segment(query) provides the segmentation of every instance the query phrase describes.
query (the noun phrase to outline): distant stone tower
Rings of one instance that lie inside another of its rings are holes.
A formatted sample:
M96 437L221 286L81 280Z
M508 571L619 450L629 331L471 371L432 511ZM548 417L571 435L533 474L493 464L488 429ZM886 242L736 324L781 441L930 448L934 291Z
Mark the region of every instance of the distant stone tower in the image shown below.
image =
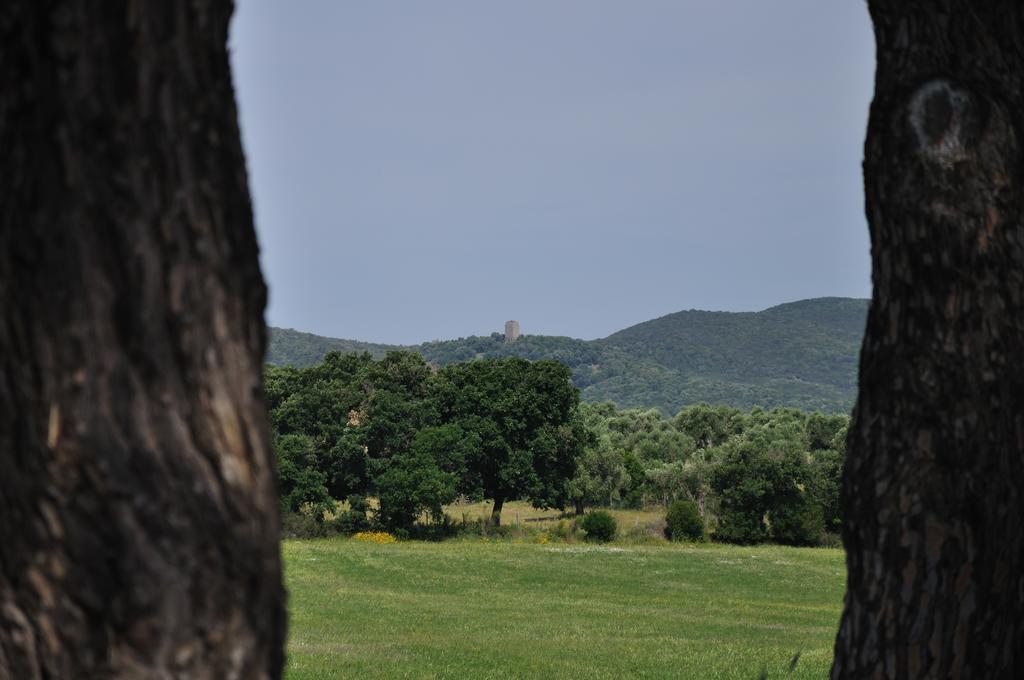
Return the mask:
M517 340L520 335L519 322L516 320L510 320L505 322L505 342L513 342Z

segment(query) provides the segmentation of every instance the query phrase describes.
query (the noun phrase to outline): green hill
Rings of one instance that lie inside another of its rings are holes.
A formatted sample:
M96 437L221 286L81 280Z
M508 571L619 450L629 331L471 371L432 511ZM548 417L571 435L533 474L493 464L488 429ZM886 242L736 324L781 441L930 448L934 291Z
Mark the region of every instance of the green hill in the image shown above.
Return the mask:
M686 404L701 402L731 405L740 408L785 406L829 412L849 412L855 397L858 353L867 311L868 300L844 298L820 298L784 304L759 312L713 312L694 310L679 312L632 326L599 340L587 341L565 337L525 335L513 343L506 343L499 333L403 347L328 338L286 329L271 328L268 363L306 365L318 362L328 351L367 351L378 357L393 349L413 349L437 365L482 358L516 356L532 359L550 358L564 362L573 370L573 378L586 401L612 401L621 407L655 407L670 415Z
M268 348L266 362L277 365L292 365L302 367L318 364L328 352L337 351L345 353L355 353L368 352L376 358L381 358L389 351L401 348L396 346L325 337L289 329L270 327Z

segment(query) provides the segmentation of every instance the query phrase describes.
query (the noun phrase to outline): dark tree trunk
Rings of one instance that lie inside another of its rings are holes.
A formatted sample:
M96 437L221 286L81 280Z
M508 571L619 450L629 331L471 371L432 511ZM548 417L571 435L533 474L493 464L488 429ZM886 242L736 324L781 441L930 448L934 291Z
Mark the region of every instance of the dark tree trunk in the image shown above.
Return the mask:
M491 517L491 522L493 526L500 526L501 514L504 502L504 498L500 496L496 496L494 500Z
M226 48L231 5L228 0L177 2L10 0L0 8L0 677L17 679L122 677L255 678L280 676L285 619L278 544L277 499L261 384L265 289L261 278Z
M871 229L874 291L861 358L860 393L850 434L842 496L849 589L835 649L834 678L891 678L1024 677L1024 257L1024 174L1021 155L1024 64L1024 5L1016 0L939 0L925 4L894 0L873 0L869 3L877 40L877 75L864 161L867 214Z
M574 500L574 507L575 515L582 516L585 512L585 508L583 500L579 498Z

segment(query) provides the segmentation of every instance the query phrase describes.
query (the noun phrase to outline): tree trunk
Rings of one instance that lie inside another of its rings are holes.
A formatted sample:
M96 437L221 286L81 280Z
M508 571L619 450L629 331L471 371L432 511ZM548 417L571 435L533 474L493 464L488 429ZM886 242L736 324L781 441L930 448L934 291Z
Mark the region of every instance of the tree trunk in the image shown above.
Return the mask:
M574 499L574 512L576 516L581 516L585 514L585 510L584 503L582 498Z
M1015 0L938 0L925 7L900 0L873 0L869 3L877 40L877 74L864 162L867 215L871 230L874 292L861 358L859 398L849 436L849 453L842 490L849 587L835 649L834 678L895 678L1024 677L1024 342L1024 166L1021 153L1024 63L1024 6Z
M0 677L21 679L122 677L264 678L280 676L285 617L279 558L277 500L261 381L265 292L260 272L226 48L231 1L167 2L11 0L0 11L0 440Z
M493 526L500 526L501 515L502 507L503 509L504 498L500 496L496 496L494 500L491 517L491 522Z

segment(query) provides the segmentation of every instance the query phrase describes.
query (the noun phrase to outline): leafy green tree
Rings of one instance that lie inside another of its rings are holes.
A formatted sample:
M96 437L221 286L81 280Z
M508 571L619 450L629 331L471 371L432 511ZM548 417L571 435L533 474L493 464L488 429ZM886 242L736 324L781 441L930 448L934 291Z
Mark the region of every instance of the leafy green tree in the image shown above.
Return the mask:
M742 430L744 423L744 416L739 410L724 406L715 407L705 403L684 407L673 420L673 424L676 429L692 437L698 448L706 449L723 444L733 435L738 433Z
M428 393L428 384L432 371L421 354L405 350L389 352L382 360L369 364L366 375L374 390L382 390L401 395L408 400L423 399Z
M737 543L758 543L771 538L787 544L810 544L818 540L824 527L821 508L810 491L811 475L806 454L797 448L785 448L786 439L776 440L775 446L767 445L762 432L760 437L755 436L730 446L721 463L712 473L712 487L719 498L719 521L715 537L720 540Z
M845 415L829 415L815 412L806 415L806 427L809 451L833 448L833 443L836 437L841 431L844 435L844 449L845 447L845 432L850 418Z
M344 355L332 353L327 355L323 363L307 369L274 368L268 371L268 392L271 418L275 431L280 434L302 433L312 436L317 442L317 448L321 451L329 449L343 430L351 411L358 408L365 395L360 379L373 362L369 355Z
M775 498L769 516L772 537L776 542L789 545L817 545L825 528L822 507L815 500L811 493L794 485L788 488L789 492Z
M330 449L319 454L317 467L326 475L327 487L332 497L341 499L353 494L363 495L370 491L370 477L368 456L363 437L357 426L349 425L334 442Z
M672 463L658 463L649 467L645 471L646 488L663 506L667 506L676 498L684 493L685 481L684 464L680 462Z
M416 520L425 513L436 523L443 518L443 505L453 502L465 476L467 462L480 447L479 436L474 432L467 432L457 425L446 424L438 426L427 426L419 430L412 439L408 452L392 456L382 461L380 472L373 481L379 501L378 521L389 530L409 531Z
M569 486L569 492L577 515L583 514L585 506L603 505L610 507L620 500L622 489L630 485L630 477L621 454L611 448L606 436L595 446L586 448L578 460L577 471Z
M614 404L599 404L582 404L579 409L579 416L588 434L588 443L577 462L577 472L567 487L577 515L582 515L586 506L599 505L611 506L633 487L633 483L626 465L625 457L612 442L612 435L609 425L610 419L616 415ZM642 481L643 472L641 467L639 480Z
M576 461L587 442L587 431L577 413L580 392L571 384L569 368L554 361L531 362L513 358L500 360L485 360L452 365L440 370L434 379L432 402L441 422L454 424L478 436L479 448L468 457L465 483L486 498L493 499L492 521L499 524L502 506L507 499L527 498L538 507L564 507L569 498L568 482L576 472Z
M481 441L478 433L465 430L457 424L448 423L441 425L427 426L418 431L413 440L411 448L414 453L422 453L432 458L440 470L453 475L462 483L466 476L468 462L481 447Z
M408 531L423 512L427 512L436 521L442 517L443 511L442 506L454 500L458 483L457 475L441 470L433 456L428 451L415 450L390 457L386 468L374 479L379 505L377 515L378 523L390 530Z
M386 466L392 457L407 453L418 431L430 422L425 416L425 407L422 402L407 398L404 394L383 390L374 390L367 398L363 406L363 418L358 428L366 453L371 474L376 474L380 465Z
M646 475L643 465L635 454L627 451L623 456L623 465L626 471L628 480L620 492L623 506L633 508L639 508L643 503L645 479Z
M700 516L706 520L709 513L709 505L713 505L711 482L713 471L718 463L714 457L705 452L692 457L682 464L680 480L683 496L697 506Z
M334 506L326 486L326 476L316 468L315 452L311 436L299 434L290 434L276 437L273 444L278 466L282 510L289 512L297 512L308 506L312 509L314 517L319 521L323 519L323 514Z
M842 471L845 457L843 452L830 449L825 449L812 452L811 464L812 494L821 510L823 523L827 531L839 532L841 526L840 495Z
M775 487L779 483L778 470L769 457L757 449L744 447L731 449L712 475L711 485L719 500L718 523L714 538L721 541L743 544L765 542L769 537L768 528L765 520Z
M819 542L825 529L823 509L814 492L814 479L810 456L803 452L784 454L776 459L781 471L778 484L772 497L769 511L772 539L780 543L794 545L813 545Z
M374 476L385 472L389 457L406 453L416 432L431 419L425 396L431 371L420 356L409 352L393 352L376 362L367 354L360 355L329 353L321 364L304 369L267 367L266 379L272 424L279 437L301 437L304 448L303 456L293 455L281 465L286 498L292 493L289 480L305 480L310 494L315 481L335 499L354 494L373 493Z
M267 363L264 367L264 396L269 411L272 415L290 395L298 389L301 384L304 370L289 366L278 366Z
M265 380L273 430L279 437L302 436L307 454L291 463L299 468L313 467L318 475L305 474L306 479L321 479L332 498L342 498L351 491L366 492L366 481L363 445L350 426L351 415L357 413L365 396L362 384L364 375L373 360L367 355L344 355L333 353L327 356L322 364L306 369L283 368L268 366ZM282 478L290 474L282 469Z

